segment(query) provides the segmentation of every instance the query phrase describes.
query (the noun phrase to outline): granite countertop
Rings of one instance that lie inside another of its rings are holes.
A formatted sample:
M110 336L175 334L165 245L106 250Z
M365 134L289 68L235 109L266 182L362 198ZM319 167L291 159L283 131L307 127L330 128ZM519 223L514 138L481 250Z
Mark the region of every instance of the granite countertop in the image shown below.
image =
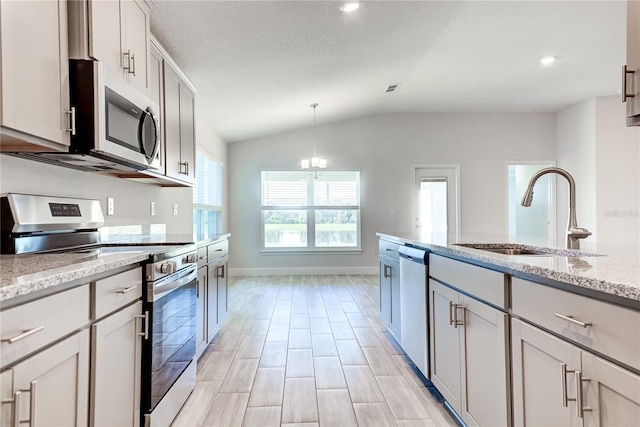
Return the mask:
M640 310L640 247L634 246L599 244L585 240L581 241L581 250L564 250L563 242L559 245L536 239L526 239L503 235L478 233L435 233L415 238L408 233L387 233L379 232L378 236L385 239L424 248L436 253L496 269L525 279L536 280L546 284L566 284L565 289L619 303ZM484 243L489 244L510 243L539 248L551 248L560 252L549 255L506 255L456 245L461 243Z
M5 306L14 304L11 300L33 294L34 297L41 291L46 292L57 286L77 282L95 275L129 265L145 261L158 247L141 246L139 247L129 247L115 251L103 251L98 254L93 252L83 253L61 253L6 255L0 255L0 304Z

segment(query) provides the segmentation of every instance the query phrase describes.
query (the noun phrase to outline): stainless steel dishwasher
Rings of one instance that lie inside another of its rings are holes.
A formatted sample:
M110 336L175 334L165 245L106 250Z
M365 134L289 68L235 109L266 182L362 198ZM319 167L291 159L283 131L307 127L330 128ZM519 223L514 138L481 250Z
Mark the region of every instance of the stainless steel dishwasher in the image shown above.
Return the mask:
M409 357L426 378L429 379L428 346L428 329L427 300L428 252L422 249L408 246L400 246L399 250L400 264L400 274L401 330L401 346Z

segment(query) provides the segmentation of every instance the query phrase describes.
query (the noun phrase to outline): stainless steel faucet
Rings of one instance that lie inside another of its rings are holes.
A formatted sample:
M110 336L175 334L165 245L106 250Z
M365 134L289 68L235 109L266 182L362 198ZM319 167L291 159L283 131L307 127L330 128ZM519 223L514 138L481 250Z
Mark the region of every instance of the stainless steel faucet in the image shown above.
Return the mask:
M531 206L533 195L533 188L537 180L542 176L548 173L555 173L566 178L569 184L569 217L567 235L567 249L580 249L580 239L584 239L593 234L586 229L577 226L575 203L575 182L570 173L563 169L555 167L549 167L541 170L534 174L530 180L528 187L522 199L521 205L527 207Z

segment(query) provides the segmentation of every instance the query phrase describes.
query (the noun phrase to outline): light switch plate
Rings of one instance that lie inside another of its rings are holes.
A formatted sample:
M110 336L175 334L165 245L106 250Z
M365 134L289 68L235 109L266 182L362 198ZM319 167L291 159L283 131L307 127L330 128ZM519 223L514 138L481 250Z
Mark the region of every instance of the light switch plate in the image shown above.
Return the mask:
M110 216L114 215L114 198L110 197L108 197L107 200L107 215L111 215Z
M178 205L179 204L175 203L173 205L173 215L176 216L178 215Z
M151 216L155 216L156 214L156 203L153 201L151 201L150 204L150 214Z

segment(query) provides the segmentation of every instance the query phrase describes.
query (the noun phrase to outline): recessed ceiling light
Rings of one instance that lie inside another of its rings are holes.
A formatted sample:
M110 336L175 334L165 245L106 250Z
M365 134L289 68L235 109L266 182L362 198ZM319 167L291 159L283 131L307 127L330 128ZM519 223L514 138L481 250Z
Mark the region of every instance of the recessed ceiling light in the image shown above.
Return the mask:
M340 10L346 13L348 13L356 11L359 7L359 2L345 2L340 6Z
M540 63L545 66L549 66L553 64L555 62L556 58L552 56L546 56L540 59Z

